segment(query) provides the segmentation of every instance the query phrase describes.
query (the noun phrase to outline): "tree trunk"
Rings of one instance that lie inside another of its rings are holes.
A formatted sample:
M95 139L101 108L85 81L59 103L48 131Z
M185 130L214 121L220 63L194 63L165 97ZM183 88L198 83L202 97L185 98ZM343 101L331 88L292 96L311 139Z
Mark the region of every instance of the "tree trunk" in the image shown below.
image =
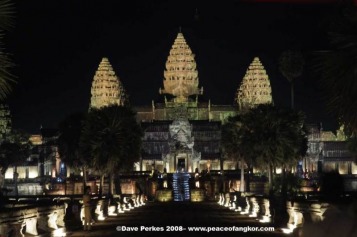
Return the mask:
M272 195L273 193L273 168L271 164L269 164L268 167L268 171L269 187L269 194Z
M250 192L250 176L251 170L252 172L251 166L252 165L248 164L248 169L246 181L246 191L249 192Z
M244 181L244 168L243 161L241 161L241 175L240 188L240 192L245 192Z
M100 178L100 184L99 193L100 197L101 197L103 193L104 183L104 174L102 174Z
M14 175L13 173L14 179L14 190L15 196L17 199L18 195L18 186L17 182L18 180L17 165L15 165L14 168Z
M85 165L82 167L83 177L83 194L85 194L86 187L87 183L87 169Z
M109 175L109 195L111 196L113 195L114 183L114 174L112 173L110 174Z
M122 194L121 192L120 177L118 173L117 175L116 173L114 182L115 190L115 194L121 195Z
M5 179L5 174L6 170L5 169L5 173L3 169L1 169L0 174L0 188L1 188L0 192L3 192L1 191L3 187L4 189Z
M285 199L286 201L287 193L287 189L286 174L286 168L284 164L282 167L282 176L281 183L282 187L281 188L281 193L284 201Z

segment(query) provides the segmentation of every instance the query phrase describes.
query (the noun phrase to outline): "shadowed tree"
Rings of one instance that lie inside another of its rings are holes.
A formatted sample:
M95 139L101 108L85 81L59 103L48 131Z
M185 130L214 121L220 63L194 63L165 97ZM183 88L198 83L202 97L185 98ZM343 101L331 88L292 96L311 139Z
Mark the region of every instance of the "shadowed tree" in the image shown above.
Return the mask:
M85 113L76 113L69 116L62 121L59 125L59 129L58 148L60 156L63 162L70 167L75 170L81 170L83 173L83 193L86 186L87 176L88 160L85 160L80 151L79 146L80 140L83 124L85 117Z
M294 80L300 76L302 75L304 64L304 59L302 53L299 51L287 50L282 53L279 59L279 69L282 74L289 82L291 86L291 108L294 109Z
M14 169L14 182L15 196L19 195L18 194L17 181L18 176L17 169L18 166L23 164L30 155L31 145L29 141L29 135L22 131L18 130L14 130L9 134L8 134L6 139L0 145L0 164L2 176L6 175L5 174L7 169L12 165Z
M356 155L357 118L357 59L357 34L356 30L357 24L357 10L355 6L344 6L338 10L338 14L331 20L330 29L328 33L330 44L330 50L319 51L315 53L314 64L313 68L320 80L319 84L323 90L325 99L327 102L327 107L330 113L335 115L338 120L344 125L347 132L350 136L350 150Z
M229 136L223 136L223 146L232 154L236 153L243 154L244 157L248 157L253 164L258 167L265 167L268 171L270 189L272 192L273 186L273 168L277 166L282 166L284 171L287 166L293 164L305 154L307 146L306 132L303 126L304 118L302 113L276 107L269 104L264 104L250 110L246 113L231 119L227 126L232 132L230 132L231 139L229 141Z
M245 191L243 186L244 184L244 168L243 163L247 163L249 168L254 157L252 154L252 149L245 146L250 145L247 139L246 135L247 129L245 126L247 125L246 116L237 115L228 119L227 123L222 126L222 146L224 151L230 159L234 159L238 162L241 161L241 184L240 191ZM249 192L248 183L247 188Z
M84 155L90 158L92 168L98 171L101 177L100 194L103 190L104 176L108 175L110 179L110 188L109 192L112 193L114 175L124 170L129 170L133 168L133 163L139 159L140 155L141 141L142 131L135 118L135 114L129 107L125 107L113 105L114 106L104 107L100 109L91 109L85 121L80 142L80 147Z

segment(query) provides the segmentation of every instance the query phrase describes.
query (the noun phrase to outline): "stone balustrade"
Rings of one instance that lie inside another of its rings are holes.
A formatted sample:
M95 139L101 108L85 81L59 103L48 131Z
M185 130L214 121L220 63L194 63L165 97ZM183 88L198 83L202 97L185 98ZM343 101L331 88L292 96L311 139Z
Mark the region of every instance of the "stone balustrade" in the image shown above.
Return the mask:
M343 203L332 205L326 202L321 202L309 200L287 201L285 205L285 209L281 209L280 204L284 204L278 201L274 200L273 205L269 198L262 196L243 196L238 192L236 193L220 193L218 196L218 204L228 208L233 211L238 212L242 215L245 215L255 219L262 223L270 223L270 225L275 226L277 231L289 234L295 231L301 231L303 226L316 226L324 221L327 212L328 212L337 206L341 209L348 204ZM286 214L286 219L282 218L284 215L284 211ZM281 222L276 220L284 220Z
M66 229L83 224L82 222L84 213L82 206L79 200L75 200L67 199L68 200L58 202L46 200L42 202L41 201L18 204L13 204L5 206L0 213L0 237L23 237L26 235L34 235L34 236L53 233L57 236L65 233ZM132 195L120 198L114 198L112 202L109 198L97 199L94 196L92 200L93 206L93 218L95 222L99 221L103 221L109 216L114 216L137 207L144 205L146 200L143 195Z
M43 206L33 207L35 206L30 206L7 208L3 209L0 214L0 236L12 236L21 237L25 235L23 234L37 235L41 232L47 232L58 229L64 226L64 221L65 211L66 205L63 203L58 205Z

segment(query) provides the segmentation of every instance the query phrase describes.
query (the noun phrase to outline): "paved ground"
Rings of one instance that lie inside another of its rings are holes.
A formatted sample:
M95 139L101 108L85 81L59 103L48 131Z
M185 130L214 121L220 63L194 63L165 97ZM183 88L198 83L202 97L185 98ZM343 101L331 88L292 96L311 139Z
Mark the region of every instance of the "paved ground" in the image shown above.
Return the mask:
M282 236L282 234L277 232L252 232L248 233L240 232L231 232L227 231L223 232L189 232L188 227L198 226L207 227L219 227L234 226L238 227L257 226L269 226L269 224L264 225L253 218L239 214L221 206L214 202L190 203L192 202L173 202L171 203L148 203L144 206L136 208L132 210L114 217L110 217L101 222L95 223L91 231L84 231L79 228L72 231L67 231L66 236L72 237L87 236L96 236L100 237L115 236L204 236ZM141 226L150 227L161 227L164 231L154 232L156 231L146 231L140 230ZM117 226L138 228L138 231L116 231ZM167 231L166 228L178 229L181 227L187 230Z

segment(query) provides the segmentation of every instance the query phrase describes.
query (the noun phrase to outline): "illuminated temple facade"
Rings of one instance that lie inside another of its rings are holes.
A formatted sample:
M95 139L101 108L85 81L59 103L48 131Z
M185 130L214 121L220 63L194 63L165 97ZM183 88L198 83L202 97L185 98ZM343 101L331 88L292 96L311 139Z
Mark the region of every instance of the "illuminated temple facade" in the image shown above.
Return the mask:
M137 117L144 131L143 146L141 161L135 164L135 170L142 171L154 170L171 172L182 171L192 172L206 170L227 170L236 168L236 162L223 159L221 149L221 127L228 117L236 115L240 108L239 103L228 105L213 105L210 100L202 101L203 89L199 87L199 75L196 65L195 56L186 41L182 33L178 33L167 58L164 74L163 88L158 89L163 101L152 101L151 106L136 107ZM267 103L272 103L271 91L269 79L259 59L255 58L249 67L241 85L237 92L238 96L237 102L250 102L243 105L252 107L258 104Z
M247 108L251 108L259 104L272 103L271 89L269 78L260 60L256 56L249 66L236 95L235 102L230 105L216 105L202 98L204 90L199 84L199 74L194 54L185 39L180 31L174 41L166 61L162 88L159 88L160 100L152 102L146 106L134 107L137 114L137 119L144 131L141 160L133 165L135 171L148 171L171 172L184 171L191 172L207 170L228 170L236 168L236 161L225 160L221 148L221 127L228 118ZM90 108L100 108L114 104L122 106L128 101L123 85L107 58L103 58L99 65L92 82Z

